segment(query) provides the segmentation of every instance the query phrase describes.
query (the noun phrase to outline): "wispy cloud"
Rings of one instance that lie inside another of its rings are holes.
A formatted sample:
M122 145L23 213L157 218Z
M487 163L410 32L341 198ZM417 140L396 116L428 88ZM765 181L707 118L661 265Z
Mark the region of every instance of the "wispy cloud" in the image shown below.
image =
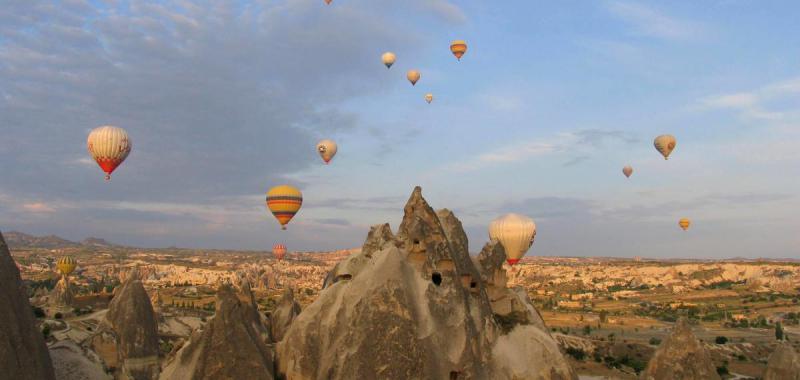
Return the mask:
M616 16L634 27L637 33L653 37L670 40L690 40L704 34L704 28L698 24L693 22L678 19L667 15L660 11L641 4L623 1L613 1L606 4L608 9Z
M467 16L461 8L447 0L426 0L418 3L420 7L435 14L437 16L448 22L455 24L461 24L467 21Z
M34 203L27 203L22 206L26 211L34 213L52 213L56 211L54 207L42 202L36 202Z
M734 93L714 95L700 98L695 107L701 110L726 109L737 111L739 115L747 119L770 121L784 121L793 113L789 110L772 110L768 109L768 103L774 101L797 97L800 93L800 77L797 77L763 86L754 90Z

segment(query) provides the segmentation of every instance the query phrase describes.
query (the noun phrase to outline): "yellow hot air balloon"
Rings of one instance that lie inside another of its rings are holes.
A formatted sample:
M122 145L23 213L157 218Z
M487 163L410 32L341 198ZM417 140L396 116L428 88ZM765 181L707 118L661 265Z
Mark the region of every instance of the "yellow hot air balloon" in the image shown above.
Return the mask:
M627 177L629 178L632 174L633 173L633 169L629 164L622 169L623 174Z
M503 246L505 250L507 258L507 262L511 265L516 264L525 254L532 245L536 234L536 226L534 222L531 218L518 214L510 213L492 221L489 227L489 233L490 239L499 241Z
M395 54L391 52L386 52L382 54L381 58L383 63L387 68L387 69L391 67L395 62L396 58Z
M654 143L655 148L664 156L665 160L667 160L669 156L675 147L676 145L676 140L674 136L664 134L666 135L661 135L655 138Z
M688 218L681 218L679 221L679 225L684 231L688 230L689 226L690 226L691 222Z
M338 148L337 144L331 140L326 139L319 142L316 147L318 152L325 163L329 164L330 160L336 155Z
M451 43L450 48L451 51L455 57L459 60L460 60L467 50L467 46L465 41L463 40L456 40Z
M412 83L410 84L415 85L418 80L419 80L421 76L418 70L409 70L407 73L407 79Z
M98 164L106 174L105 180L110 180L111 174L128 156L132 148L131 140L124 129L112 126L103 126L93 129L87 138L87 148L92 157Z
M77 261L73 257L69 256L63 256L59 258L56 264L57 269L65 276L67 276L75 270L77 265Z
M268 208L279 222L284 230L289 222L301 208L303 199L302 194L298 189L289 185L281 185L271 188L268 192L266 198L266 203Z
M429 93L425 95L425 98L426 102L430 104L431 103L433 99L433 95L430 93Z

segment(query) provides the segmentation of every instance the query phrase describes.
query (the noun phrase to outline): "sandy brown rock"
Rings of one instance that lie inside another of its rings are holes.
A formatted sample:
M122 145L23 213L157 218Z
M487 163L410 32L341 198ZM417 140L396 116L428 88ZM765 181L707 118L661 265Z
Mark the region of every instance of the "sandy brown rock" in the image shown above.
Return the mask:
M254 320L259 315L254 315L246 295L238 294L229 285L223 285L218 289L215 315L202 330L194 333L187 344L177 352L175 359L165 367L161 375L162 380L221 380L226 379L273 380L273 353L262 338L268 334L260 320Z
M283 295L277 307L271 316L271 325L272 337L276 342L282 340L286 332L294 320L301 313L301 308L294 298L293 288L287 287L284 291Z
M0 334L0 369L4 378L19 380L51 380L55 378L51 360L41 332L37 326L27 296L27 290L22 281L17 267L10 253L1 232L0 235L0 290Z
M86 352L80 347L70 340L64 340L55 344L50 347L50 353L55 370L57 380L110 380L113 378L105 372L101 364L95 361L90 360Z
M783 342L777 346L775 351L769 358L766 370L764 374L763 380L800 380L800 357L788 342Z
M73 288L67 276L62 276L53 289L50 295L49 301L50 301L52 306L61 307L68 307L72 305L74 301L74 293Z
M126 282L121 286L110 304L106 319L112 330L115 338L119 369L122 377L138 380L148 380L157 378L159 367L158 360L159 346L157 320L150 299L137 275L135 273L128 276Z
M692 332L689 323L685 318L681 318L676 324L671 334L658 348L640 377L643 380L697 380L720 379L715 367L708 352Z
M555 341L536 326L519 324L518 328L504 338L491 308L480 273L468 254L468 242L460 222L447 209L435 213L422 196L420 188L415 188L404 209L404 218L395 236L386 224L372 227L360 253L353 254L332 270L319 297L294 320L282 341L277 344L279 373L289 379L548 379L578 379L561 354ZM511 348L525 341L520 350ZM522 364L515 361L522 357L526 358Z

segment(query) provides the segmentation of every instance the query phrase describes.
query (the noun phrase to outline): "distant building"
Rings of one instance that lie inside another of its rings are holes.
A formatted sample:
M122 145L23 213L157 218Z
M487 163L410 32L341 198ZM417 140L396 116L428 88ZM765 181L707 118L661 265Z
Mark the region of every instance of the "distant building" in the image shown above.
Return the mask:
M559 308L572 309L579 309L583 308L583 303L576 301L565 301L563 300L558 302L558 306Z

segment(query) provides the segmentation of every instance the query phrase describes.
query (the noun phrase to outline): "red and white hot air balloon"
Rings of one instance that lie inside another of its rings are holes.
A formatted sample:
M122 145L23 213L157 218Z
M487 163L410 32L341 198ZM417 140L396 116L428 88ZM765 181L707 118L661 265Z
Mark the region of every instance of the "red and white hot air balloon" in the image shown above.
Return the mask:
M106 174L105 179L110 180L111 174L128 156L132 148L132 143L127 133L124 129L113 126L103 126L93 129L87 138L87 148L92 157Z
M277 244L273 246L272 252L276 259L279 260L283 260L287 251L286 245L282 244Z

